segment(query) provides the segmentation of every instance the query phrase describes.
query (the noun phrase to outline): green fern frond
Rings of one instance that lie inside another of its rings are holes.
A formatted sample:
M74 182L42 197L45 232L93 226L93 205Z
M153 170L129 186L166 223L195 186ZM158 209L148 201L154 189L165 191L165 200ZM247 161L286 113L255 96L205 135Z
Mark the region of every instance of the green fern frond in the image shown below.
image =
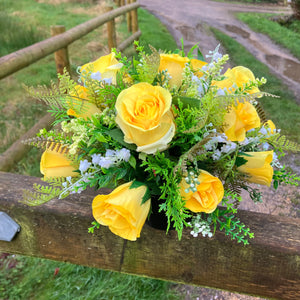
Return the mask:
M41 137L36 137L25 140L23 143L37 147L37 148L48 149L52 151L55 151L62 154L67 154L69 150L69 145L64 144L58 141L50 140L46 137L40 136Z
M59 88L60 94L69 94L70 92L70 91L74 90L74 89L77 84L73 79L71 79L70 75L66 69L65 67L63 73L64 74L58 74L59 84Z
M65 106L65 95L61 93L59 87L53 82L51 82L50 87L50 88L44 85L45 86L38 86L37 88L31 87L24 85L23 86L28 94L35 99L45 102L47 105L56 107L60 108L64 108Z
M37 206L45 203L59 196L62 190L59 188L55 188L51 186L44 186L37 184L33 184L34 191L24 190L23 193L23 200L21 201L20 202L25 204L29 206Z
M206 154L206 150L202 147L211 139L212 135L209 135L209 136L205 138L193 146L190 150L185 153L179 158L178 163L173 170L173 173L175 177L178 172L180 168L182 174L183 174L187 173L187 165L188 161L193 162L197 160L199 160L199 156L204 155Z
M272 145L273 147L281 149L283 151L289 151L296 152L300 151L300 144L297 143L289 140L283 134L282 136L278 133L279 134L272 135L272 136L268 138L268 143Z
M149 48L150 48L152 52L150 55L146 55L145 53L141 53L141 60L142 66L138 65L137 67L137 71L139 74L139 79L141 82L145 82L152 83L158 72L160 61L160 57L159 53L155 48L150 45L149 44Z
M267 122L268 120L268 119L264 110L263 109L262 105L258 102L257 102L255 106L255 108L261 121L262 124L263 122L263 124Z

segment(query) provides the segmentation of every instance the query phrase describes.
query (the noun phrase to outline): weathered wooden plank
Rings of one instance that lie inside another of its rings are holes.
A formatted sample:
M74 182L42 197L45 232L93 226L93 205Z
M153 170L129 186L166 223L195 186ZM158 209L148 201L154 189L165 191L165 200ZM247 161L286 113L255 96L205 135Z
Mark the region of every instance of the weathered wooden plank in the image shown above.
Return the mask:
M0 58L0 79L1 79L21 69L58 50L67 46L90 32L95 29L109 21L134 9L138 8L141 5L137 2L121 7L90 20L86 22L76 26L66 32L54 37L52 37L40 42Z
M27 207L17 202L22 196L22 189L30 188L33 182L38 182L37 178L0 172L0 211L4 211L14 219L21 227L21 231L12 242L0 241L0 251L40 257L100 268L191 284L201 285L278 299L300 299L300 220L283 217L244 211L239 212L240 219L249 226L255 234L255 239L251 240L249 246L244 246L231 241L218 231L212 239L200 238L193 238L188 231L184 231L182 240L178 242L176 232L171 230L167 236L164 231L157 230L145 225L140 238L135 242L125 241L109 232L108 228L102 227L94 235L88 234L87 229L93 219L91 213L91 203L94 196L97 192L93 191L78 195L73 195L63 200L54 200L44 205L37 207ZM103 190L103 194L109 191Z
M29 151L32 147L22 142L25 141L24 140L35 137L38 132L43 128L49 129L54 121L54 117L49 113L48 113L43 117L31 128L17 140L4 152L0 156L0 171L9 171L17 162L21 160L25 153Z

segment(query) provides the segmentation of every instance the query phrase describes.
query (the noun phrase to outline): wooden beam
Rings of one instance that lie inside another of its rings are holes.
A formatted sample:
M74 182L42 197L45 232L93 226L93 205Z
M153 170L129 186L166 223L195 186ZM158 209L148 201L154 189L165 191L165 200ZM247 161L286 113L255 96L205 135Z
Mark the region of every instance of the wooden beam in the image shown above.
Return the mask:
M52 37L40 42L0 58L0 79L1 79L33 63L62 48L64 48L87 34L93 30L104 24L109 21L134 9L138 8L141 5L137 2L116 9L110 12L101 15L77 26L76 26L62 34Z
M127 273L141 275L183 283L207 286L237 292L278 299L300 299L300 220L245 211L238 212L241 220L251 228L255 235L249 246L244 246L228 239L223 233L217 232L214 238L193 238L188 231L184 231L182 240L178 242L176 231L170 231L168 235L163 231L157 230L145 225L140 238L135 242L126 241L112 234L107 228L102 226L95 234L88 234L87 229L92 221L91 206L92 200L97 192L91 191L77 195L73 195L63 200L56 199L46 204L36 207L28 207L19 203L22 198L22 189L29 189L34 182L39 182L38 178L0 172L0 211L4 211L21 226L21 230L12 242L0 241L0 251L39 257ZM102 190L104 194L109 190Z
M137 39L141 36L141 32L139 29L138 31L134 33L128 38L120 44L117 48L117 50L121 52L123 51L129 46L136 40L139 40Z
M50 129L53 122L54 122L55 118L48 113L43 117L30 129L17 140L4 152L0 156L0 171L9 171L17 162L21 160L25 153L29 151L32 147L28 145L23 143L24 140L35 137L38 132L43 128Z

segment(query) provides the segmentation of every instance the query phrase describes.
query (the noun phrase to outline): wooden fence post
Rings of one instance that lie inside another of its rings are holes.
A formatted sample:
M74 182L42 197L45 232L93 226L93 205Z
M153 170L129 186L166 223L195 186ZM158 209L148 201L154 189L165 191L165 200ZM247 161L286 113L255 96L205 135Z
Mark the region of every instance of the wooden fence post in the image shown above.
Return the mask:
M125 4L125 0L120 0L120 6L124 6Z
M62 75L65 67L69 74L70 72L70 66L68 52L68 48L66 47L56 51L54 55L55 56L55 60L57 72L58 73ZM65 32L65 26L61 25L53 25L55 26L51 26L51 35L52 37L60 34Z
M131 15L131 12L128 12L127 15L127 24L128 32L132 32L132 24L131 17L132 19ZM127 4L131 4L132 2L132 0L127 0Z
M109 52L112 48L116 48L117 46L116 38L115 21L113 18L111 21L107 22L108 41ZM113 10L113 7L110 6L106 8L107 13L108 12Z
M138 18L137 9L135 9L131 11L131 28L133 33L137 32L138 30ZM133 4L133 2L136 2L136 0L131 0Z

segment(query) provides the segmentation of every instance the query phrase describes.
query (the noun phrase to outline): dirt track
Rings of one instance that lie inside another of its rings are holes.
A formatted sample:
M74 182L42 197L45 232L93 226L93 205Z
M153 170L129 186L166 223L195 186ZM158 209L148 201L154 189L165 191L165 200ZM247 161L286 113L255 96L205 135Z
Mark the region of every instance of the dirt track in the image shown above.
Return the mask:
M209 27L215 27L236 40L245 47L258 59L269 67L272 72L287 84L290 90L294 92L296 99L300 104L300 61L294 57L285 49L278 46L265 35L253 32L249 27L235 18L233 14L236 12L256 12L277 13L292 14L291 8L281 6L245 5L240 5L228 3L216 2L208 0L163 0L140 0L141 5L161 20L167 27L174 37L178 45L180 45L180 39L183 38L187 50L198 42L203 53L207 54L209 50L213 50L219 43L210 31Z
M187 51L198 42L203 55L207 54L209 50L213 50L219 43L210 31L209 27L214 27L222 31L229 36L235 39L253 54L259 60L263 63L293 91L298 102L300 103L300 62L285 49L278 46L265 35L253 32L248 26L238 20L234 16L234 12L259 12L292 14L291 9L280 6L244 5L239 5L227 3L215 2L207 0L140 0L141 5L161 20L166 26L174 37L178 45L181 45L181 39L182 37ZM291 217L300 217L300 195L298 187L283 186L277 191L266 187L261 188L263 195L263 203L255 204L243 194L244 200L240 207L242 209L278 215L283 215ZM185 296L185 300L193 299L206 300L214 299L233 300L253 300L258 298L205 288L184 286L179 288ZM291 156L289 160L295 171L300 174L299 161L300 163L299 154Z

